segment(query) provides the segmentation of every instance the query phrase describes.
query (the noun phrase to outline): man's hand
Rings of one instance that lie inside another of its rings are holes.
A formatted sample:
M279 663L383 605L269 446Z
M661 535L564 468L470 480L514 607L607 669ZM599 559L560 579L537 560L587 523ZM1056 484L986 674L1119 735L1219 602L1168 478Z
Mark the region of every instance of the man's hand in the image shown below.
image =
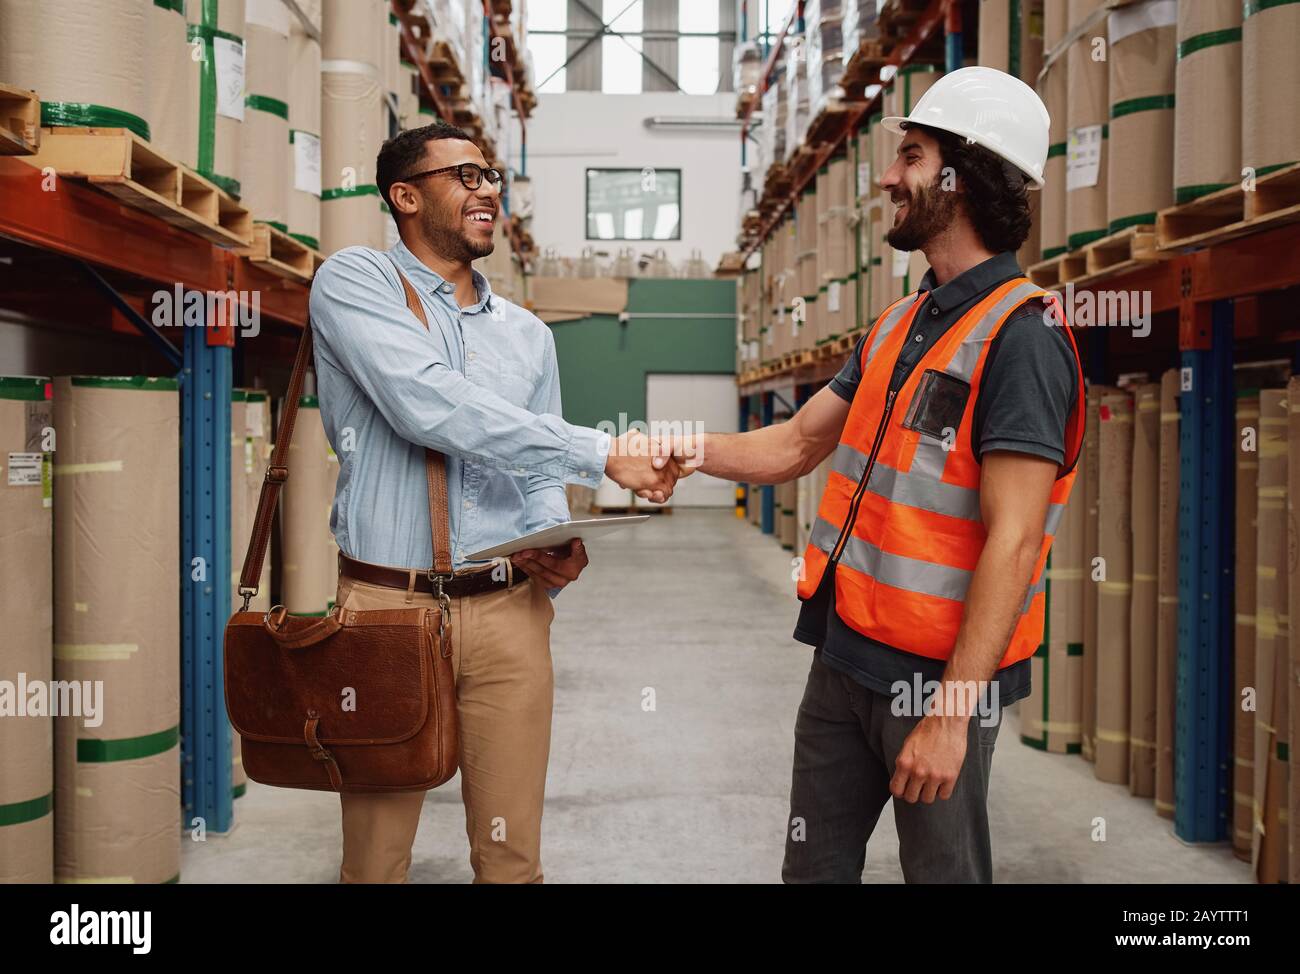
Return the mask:
M919 799L929 805L938 797L946 801L951 795L963 764L967 745L968 717L929 715L923 718L906 738L895 762L895 772L890 784L891 794L913 804Z
M566 546L558 549L521 551L510 556L512 563L532 576L540 579L547 588L562 588L577 579L589 562L581 539L574 539Z
M638 496L656 503L664 503L671 495L677 479L674 467L654 466L654 459L669 456L665 446L637 431L630 431L612 441L604 472L622 487L634 490Z

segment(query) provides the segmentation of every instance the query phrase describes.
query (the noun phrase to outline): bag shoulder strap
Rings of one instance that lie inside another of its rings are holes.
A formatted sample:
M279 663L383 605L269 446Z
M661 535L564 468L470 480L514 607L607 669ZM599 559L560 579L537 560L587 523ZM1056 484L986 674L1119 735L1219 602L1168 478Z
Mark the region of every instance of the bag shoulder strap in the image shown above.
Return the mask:
M312 359L313 342L311 324L308 319L300 341L286 393L285 406L259 497L258 505L240 577L239 592L247 601L256 595L281 488L288 481L288 452L296 420L305 372ZM433 542L433 572L450 578L452 568L445 454L426 447L425 460L431 530ZM412 285L398 268L408 307L428 330L429 326L422 304Z

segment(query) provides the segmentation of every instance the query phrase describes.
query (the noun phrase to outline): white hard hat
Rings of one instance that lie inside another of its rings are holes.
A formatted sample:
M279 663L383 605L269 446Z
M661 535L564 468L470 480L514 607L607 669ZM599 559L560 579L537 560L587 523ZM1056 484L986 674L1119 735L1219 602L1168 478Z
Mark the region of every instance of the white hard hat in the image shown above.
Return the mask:
M890 131L902 133L904 122L920 124L952 133L979 144L1019 168L1031 180L1034 189L1043 189L1043 173L1048 151L1050 118L1045 105L1033 89L1010 74L986 66L971 66L946 74L923 94L908 117L892 116L883 118L880 123Z

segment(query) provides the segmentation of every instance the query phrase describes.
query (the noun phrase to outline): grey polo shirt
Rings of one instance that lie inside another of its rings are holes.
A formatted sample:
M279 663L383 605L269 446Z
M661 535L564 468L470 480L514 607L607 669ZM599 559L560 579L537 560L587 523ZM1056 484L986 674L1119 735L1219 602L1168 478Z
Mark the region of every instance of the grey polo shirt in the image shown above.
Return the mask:
M1006 450L1043 457L1059 464L1065 463L1065 428L1078 391L1075 354L1061 329L1044 325L1042 301L1033 300L1016 311L999 332L989 350L975 403L970 444L978 460L988 450ZM872 640L848 626L835 612L833 572L826 572L816 593L802 604L794 638L819 648L824 662L862 685L887 695L896 681L911 682L918 672L922 681L941 680L946 663ZM1022 274L1013 253L1006 252L986 260L938 288L932 271L928 271L919 285L924 301L912 324L896 364L890 387L899 389L920 359L964 314L999 285ZM1030 692L1030 663L1027 659L998 671L1000 705L1008 705ZM849 402L858 391L864 334L841 371L830 381L830 389Z

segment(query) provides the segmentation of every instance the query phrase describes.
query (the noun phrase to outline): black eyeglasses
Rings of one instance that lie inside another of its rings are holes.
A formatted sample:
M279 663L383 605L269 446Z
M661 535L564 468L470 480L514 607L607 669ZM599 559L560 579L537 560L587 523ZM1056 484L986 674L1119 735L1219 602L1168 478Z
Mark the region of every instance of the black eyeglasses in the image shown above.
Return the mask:
M400 182L409 182L423 177L456 171L462 184L469 190L475 190L480 187L484 178L494 187L499 189L503 178L501 172L494 168L484 168L472 163L463 163L455 165L413 174L398 180Z

